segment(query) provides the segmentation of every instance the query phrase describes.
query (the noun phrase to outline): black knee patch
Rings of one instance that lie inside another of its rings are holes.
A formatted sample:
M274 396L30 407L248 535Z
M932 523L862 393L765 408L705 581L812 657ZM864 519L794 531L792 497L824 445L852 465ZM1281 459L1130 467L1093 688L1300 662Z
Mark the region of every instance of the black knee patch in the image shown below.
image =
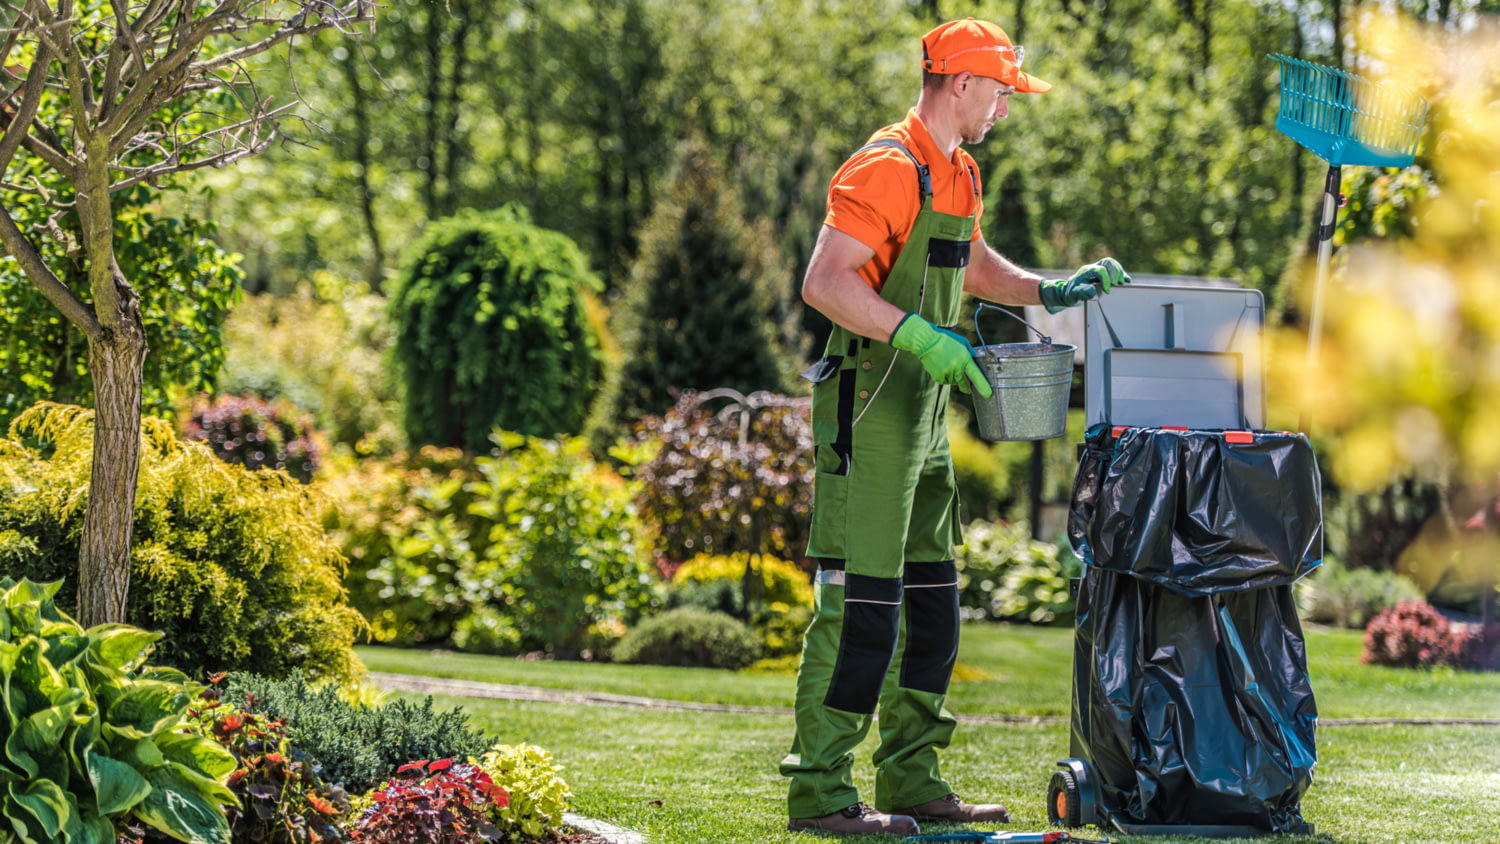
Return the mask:
M879 578L849 573L845 577L844 616L838 655L824 704L828 707L854 713L869 714L875 711L883 681L893 657L898 639L903 582L898 578Z
M905 615L906 641L899 685L908 689L938 694L946 694L956 661L959 639L959 603L956 566L953 561L934 563L907 563L906 568Z

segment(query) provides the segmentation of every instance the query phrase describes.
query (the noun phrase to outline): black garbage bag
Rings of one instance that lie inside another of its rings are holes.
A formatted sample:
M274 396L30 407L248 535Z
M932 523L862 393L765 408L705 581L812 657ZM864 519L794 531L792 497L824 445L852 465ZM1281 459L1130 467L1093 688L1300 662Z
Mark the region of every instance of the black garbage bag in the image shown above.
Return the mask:
M1133 575L1186 595L1204 595L1290 584L1320 564L1322 553L1320 478L1313 452L1304 435L1284 432L1232 432L1126 427L1116 439L1106 425L1091 429L1075 483L1070 520L1070 539L1080 558L1091 565Z
M1271 832L1292 832L1301 826L1300 800L1312 780L1317 715L1291 583L1321 563L1321 507L1317 465L1304 436L1259 432L1225 437L1224 432L1128 428L1117 438L1102 425L1090 432L1075 486L1069 530L1074 549L1087 565L1077 600L1071 753L1093 765L1101 812L1121 825L1251 826Z

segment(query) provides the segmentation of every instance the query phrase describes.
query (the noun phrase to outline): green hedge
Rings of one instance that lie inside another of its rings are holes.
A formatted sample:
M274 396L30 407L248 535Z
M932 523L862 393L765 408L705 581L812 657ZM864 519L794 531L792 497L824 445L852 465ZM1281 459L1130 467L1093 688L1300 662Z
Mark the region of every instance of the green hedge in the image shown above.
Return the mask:
M461 447L477 453L488 449L490 432L495 426L541 437L580 432L602 370L598 339L585 311L584 294L603 290L576 244L563 234L533 226L520 209L505 209L488 214L466 213L431 223L400 274L391 297L391 312L397 327L394 350L405 391L405 428L412 443Z
M649 619L628 633L615 648L615 657L618 662L674 666L738 669L748 666L761 656L761 647L754 633L742 622L725 614L691 607L681 607Z

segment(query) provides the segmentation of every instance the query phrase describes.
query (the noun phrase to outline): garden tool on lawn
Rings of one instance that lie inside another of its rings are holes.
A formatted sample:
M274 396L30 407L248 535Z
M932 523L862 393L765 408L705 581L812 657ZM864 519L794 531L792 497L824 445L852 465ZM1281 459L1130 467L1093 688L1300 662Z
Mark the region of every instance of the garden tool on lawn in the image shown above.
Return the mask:
M1046 832L1004 832L984 833L980 832L956 833L922 836L908 836L907 841L930 842L950 842L966 844L1060 844L1067 842L1074 844L1114 844L1110 839L1085 839L1076 837L1065 831L1048 831Z
M1415 93L1389 86L1381 86L1351 73L1278 54L1269 55L1281 65L1280 103L1276 126L1278 130L1329 163L1318 233L1318 251L1313 304L1309 324L1308 373L1316 370L1322 326L1323 291L1327 277L1337 210L1343 203L1340 188L1342 166L1406 167L1412 163L1428 112L1428 103ZM1303 390L1303 413L1306 417L1307 390Z

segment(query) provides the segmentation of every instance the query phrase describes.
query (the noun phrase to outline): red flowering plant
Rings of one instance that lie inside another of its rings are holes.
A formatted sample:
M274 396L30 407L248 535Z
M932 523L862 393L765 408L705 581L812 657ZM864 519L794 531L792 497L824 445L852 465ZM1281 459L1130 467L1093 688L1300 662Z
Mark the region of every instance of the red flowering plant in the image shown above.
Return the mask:
M242 710L221 699L219 689L211 687L202 693L199 704L188 712L204 732L229 749L240 763L225 783L240 799L240 806L227 809L233 841L261 844L310 844L348 841L348 835L340 824L350 805L342 787L325 785L310 762L289 744L286 723L247 710ZM215 685L225 677L220 673L210 678Z
M489 819L492 808L508 806L509 796L505 789L494 783L487 773L474 764L455 764L451 758L429 762L425 760L409 762L398 769L395 778L371 795L372 804L360 819L354 831L354 841L372 844L409 844L415 840L435 844L468 844L475 841L502 841L504 836Z
M1462 632L1454 630L1449 621L1423 600L1402 602L1378 614L1366 628L1361 663L1397 667L1424 668L1442 665L1461 665L1467 637Z

